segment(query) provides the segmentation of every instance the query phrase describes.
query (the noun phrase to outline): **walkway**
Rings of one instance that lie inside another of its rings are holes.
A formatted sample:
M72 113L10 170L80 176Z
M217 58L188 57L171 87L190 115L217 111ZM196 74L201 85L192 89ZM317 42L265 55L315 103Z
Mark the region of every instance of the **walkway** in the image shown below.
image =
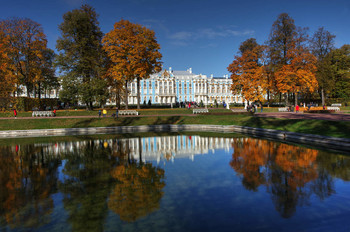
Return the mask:
M255 114L255 116L260 117L282 118L291 119L315 119L322 120L341 121L350 121L350 114L346 114L336 113L329 114L309 113L302 113L284 112L280 112L276 113L259 113Z
M343 114L339 113L335 114L328 114L306 113L301 113L285 112L281 112L273 113L267 112L269 113L256 113L255 116L258 117L284 118L289 119L316 119L320 120L343 121L350 121L350 114ZM187 116L194 117L199 115L197 114L165 114L163 115L137 115L119 116L119 118L132 117L150 117L175 116ZM57 118L98 118L98 116L59 116L51 118L53 119ZM51 117L19 117L16 119L38 119L49 118ZM0 117L0 120L7 119L14 119L14 117ZM108 117L111 118L110 114Z

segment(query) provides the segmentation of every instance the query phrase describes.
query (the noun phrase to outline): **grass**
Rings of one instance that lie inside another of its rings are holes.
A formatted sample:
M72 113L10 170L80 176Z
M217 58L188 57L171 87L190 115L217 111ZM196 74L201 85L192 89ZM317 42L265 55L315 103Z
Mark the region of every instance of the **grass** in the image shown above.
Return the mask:
M225 125L235 125L271 129L282 130L294 132L314 134L337 137L350 138L350 122L342 121L309 120L295 119L289 119L267 118L244 115L200 115L193 117L188 115L190 111L186 109L175 109L170 111L172 115L163 115L169 114L167 110L142 110L143 114L158 115L147 117L121 117L117 119L113 119L112 117L100 118L51 118L29 119L10 119L0 120L0 130L17 130L40 129L69 128L98 127L128 126L147 125L174 124L202 124ZM218 112L224 109L214 109L209 112ZM181 115L177 115L177 112L182 113Z

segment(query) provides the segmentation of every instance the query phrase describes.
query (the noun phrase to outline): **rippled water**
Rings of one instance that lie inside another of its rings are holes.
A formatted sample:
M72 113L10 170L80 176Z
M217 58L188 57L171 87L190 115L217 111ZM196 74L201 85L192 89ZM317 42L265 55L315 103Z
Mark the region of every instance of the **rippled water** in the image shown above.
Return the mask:
M101 137L60 139L53 138L51 142L31 143L13 140L0 146L0 231L350 231L350 161L349 156L255 138L231 137L215 137L192 135L176 135L156 137L136 137L126 138L105 135Z

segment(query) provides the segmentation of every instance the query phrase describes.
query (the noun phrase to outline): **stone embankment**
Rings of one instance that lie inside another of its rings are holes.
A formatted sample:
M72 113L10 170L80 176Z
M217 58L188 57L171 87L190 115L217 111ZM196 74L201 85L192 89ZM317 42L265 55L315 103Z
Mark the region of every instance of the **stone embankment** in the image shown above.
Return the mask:
M230 126L210 125L195 125L156 125L134 126L108 127L78 128L47 129L27 130L0 131L0 138L34 137L49 136L61 136L78 135L97 134L120 133L129 133L152 132L186 132L190 131L197 132L201 131L227 133L236 133L247 134L255 137L270 138L277 140L323 147L328 149L332 149L350 152L350 139L342 138L338 138L318 135L297 133L277 130L256 128L242 126L228 125Z

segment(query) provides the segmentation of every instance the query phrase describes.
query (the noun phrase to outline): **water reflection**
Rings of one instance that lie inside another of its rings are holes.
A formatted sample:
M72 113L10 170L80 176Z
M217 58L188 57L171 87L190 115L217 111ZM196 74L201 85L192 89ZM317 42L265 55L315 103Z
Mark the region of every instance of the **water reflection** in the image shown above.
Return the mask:
M162 163L182 158L194 161L196 155L207 154L216 150L233 151L232 158L229 158L229 164L241 178L243 187L256 193L265 187L270 196L275 207L282 217L289 218L296 212L298 206L308 205L312 194L324 199L335 193L335 178L350 180L350 163L349 158L302 147L251 138L221 138L194 136L165 136L160 137L97 139L52 143L9 146L0 146L0 230L30 230L34 229L49 230L54 227L59 218L64 221L64 226L74 231L104 231L108 215L112 212L119 216L120 221L131 223L158 211L161 207L161 200L166 194L166 171Z
M265 186L271 197L276 209L282 217L288 218L294 214L297 206L307 205L312 194L316 195L321 199L328 197L335 192L333 175L344 180L349 180L349 172L350 164L349 159L339 156L326 154L321 151L280 143L250 138L243 139L235 139L232 144L234 151L230 165L238 175L242 176L242 184L247 190L257 191L260 185Z

